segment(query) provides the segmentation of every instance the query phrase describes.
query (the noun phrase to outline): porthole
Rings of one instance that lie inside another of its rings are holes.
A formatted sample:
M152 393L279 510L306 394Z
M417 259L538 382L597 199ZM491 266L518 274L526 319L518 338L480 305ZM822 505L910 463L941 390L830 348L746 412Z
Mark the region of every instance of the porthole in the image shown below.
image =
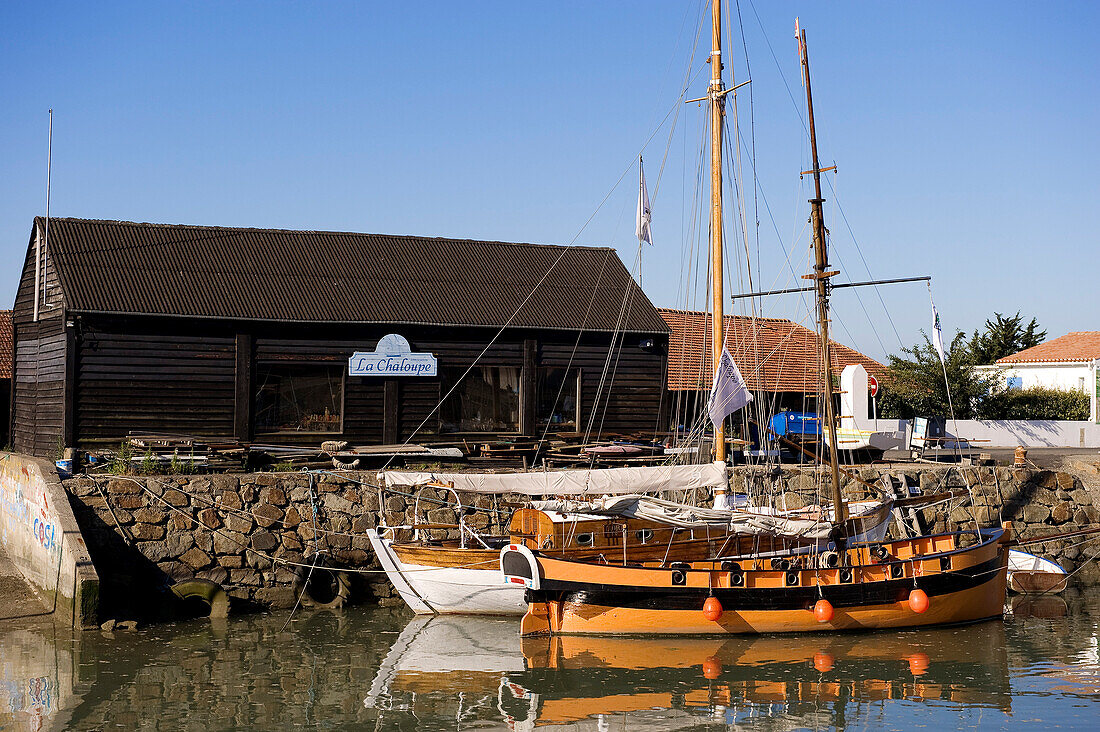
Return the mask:
M590 532L577 534L575 538L575 545L583 547L589 547L593 546L594 540L594 535Z
M642 529L637 531L636 532L636 539L639 544L647 544L652 540L654 532L650 529Z
M797 586L799 583L799 573L795 571L788 571L785 575L785 584L788 586Z
M890 565L889 574L892 579L900 579L903 575L903 565L899 562L895 562Z

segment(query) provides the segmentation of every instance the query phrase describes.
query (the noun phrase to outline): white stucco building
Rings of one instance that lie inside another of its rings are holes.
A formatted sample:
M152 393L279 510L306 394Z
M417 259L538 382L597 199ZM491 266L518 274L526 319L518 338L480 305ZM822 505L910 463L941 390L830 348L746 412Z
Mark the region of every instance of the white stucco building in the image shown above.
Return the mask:
M1077 390L1091 395L1090 421L1098 422L1098 393L1100 389L1100 331L1087 331L1068 334L998 360L994 365L977 367L980 371L997 371L1003 380L1002 385L1008 388L1029 388L1038 386L1068 390Z

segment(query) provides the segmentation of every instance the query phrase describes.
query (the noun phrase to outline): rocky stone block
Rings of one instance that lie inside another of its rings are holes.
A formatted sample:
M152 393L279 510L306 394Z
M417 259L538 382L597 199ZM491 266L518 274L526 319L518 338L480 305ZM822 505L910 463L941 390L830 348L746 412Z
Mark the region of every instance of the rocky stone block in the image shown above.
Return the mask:
M355 504L345 498L341 495L334 493L324 494L321 500L322 504L327 511L347 514L355 510Z
M1097 523L1100 519L1100 510L1092 506L1079 506L1074 514L1074 522L1080 525L1085 526Z
M195 545L194 535L190 532L184 531L173 532L168 535L165 541L171 556L175 557L179 557Z
M166 504L176 507L185 507L190 505L190 497L185 493L176 489L169 489L164 492L162 497Z
M268 528L280 521L283 517L283 511L279 508L273 505L264 503L258 506L254 509L253 514L258 525L262 528Z
M112 495L111 501L116 508L119 508L132 510L142 508L146 504L142 495Z
M168 512L159 508L147 507L142 507L134 512L134 517L137 522L145 524L160 524L166 522L168 518Z
M245 505L252 504L257 500L259 489L256 485L242 483L238 489L237 493Z
M166 534L166 530L164 526L154 524L140 523L136 523L130 530L131 535L137 540L147 541L160 540L164 538Z
M200 529L193 532L195 543L196 546L208 554L214 554L214 542L213 544L214 533Z
M244 534L229 530L222 530L214 535L213 544L215 553L220 555L225 554L233 555L242 553L248 544L247 538Z
M389 512L399 513L403 513L406 507L406 502L404 498L399 496L390 496L385 499L385 510Z
M217 564L227 569L242 568L244 565L243 555L224 555L217 558Z
M212 560L209 554L197 548L192 548L180 555L180 561L193 569L201 569L206 567L210 564Z
M112 495L134 495L144 493L144 488L142 484L137 481L132 479L117 478L109 481L107 485L107 492Z
M225 508L233 510L239 510L243 508L243 504L239 495L233 491L224 491L218 494L217 501L219 505Z
M1053 524L1058 525L1068 522L1074 517L1075 506L1068 502L1062 502L1055 505L1051 511L1050 519Z
M261 489L259 495L259 500L264 503L281 508L287 506L287 496L281 485L275 485L267 487Z
M261 552L269 553L277 547L279 542L277 537L272 533L268 531L256 531L251 538L251 544L253 548Z
M225 525L231 531L243 534L247 534L253 529L254 523L253 519L249 516L239 513L231 513L225 517Z
M295 529L302 521L302 516L297 506L290 506L286 511L283 518L283 526L288 529Z
M299 552L303 550L304 545L297 533L289 531L285 531L280 534L281 540L281 545L283 549L289 552Z
M262 473L258 473L254 475L254 484L260 486L273 486L278 485L279 481L283 479L282 474L267 472Z
M238 476L225 474L211 475L209 479L211 484L212 490L219 493L228 491L235 492L240 483Z
M218 566L208 568L196 573L196 577L209 580L220 585L228 581L229 574L226 568Z
M230 569L228 572L228 584L249 587L257 587L261 585L261 580L258 573L250 569Z
M326 530L330 532L345 533L350 531L351 524L351 520L349 516L345 514L332 514L325 525Z
M166 541L160 540L145 540L137 543L136 547L145 558L153 562L160 562L172 557Z
M297 599L292 587L288 586L276 586L274 587L262 587L256 590L253 596L255 601L272 608L286 608L293 607Z
M222 526L221 516L217 510L213 508L207 508L199 511L197 517L201 525L209 529L216 529Z
M1022 513L1023 520L1028 523L1042 523L1051 517L1051 511L1049 507L1033 504L1024 506Z
M178 531L184 531L189 529L195 525L194 520L187 515L178 513L172 513L168 521L167 526L169 532Z

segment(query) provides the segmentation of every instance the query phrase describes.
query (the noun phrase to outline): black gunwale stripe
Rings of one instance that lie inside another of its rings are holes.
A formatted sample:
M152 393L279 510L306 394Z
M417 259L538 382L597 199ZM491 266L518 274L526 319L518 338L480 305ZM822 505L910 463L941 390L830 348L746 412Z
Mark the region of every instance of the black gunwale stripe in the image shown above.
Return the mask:
M539 591L528 591L529 603L561 600L575 604L650 610L699 610L705 598L712 594L717 597L727 611L774 610L799 610L811 607L822 596L837 608L844 608L888 604L905 600L914 586L913 578L837 585L820 585L816 585L776 588L739 588L631 587L542 579ZM916 585L932 598L977 587L995 580L1003 558L999 555L972 567L917 578Z

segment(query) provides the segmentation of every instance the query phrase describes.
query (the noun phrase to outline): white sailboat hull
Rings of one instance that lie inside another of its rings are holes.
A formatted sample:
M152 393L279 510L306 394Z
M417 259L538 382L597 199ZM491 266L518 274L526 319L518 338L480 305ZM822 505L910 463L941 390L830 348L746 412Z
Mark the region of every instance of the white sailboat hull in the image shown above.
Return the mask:
M523 615L527 609L522 585L506 584L499 568L488 569L472 569L456 567L437 567L405 563L393 552L390 541L374 530L368 530L368 537L384 570L406 604L417 614L456 614Z

